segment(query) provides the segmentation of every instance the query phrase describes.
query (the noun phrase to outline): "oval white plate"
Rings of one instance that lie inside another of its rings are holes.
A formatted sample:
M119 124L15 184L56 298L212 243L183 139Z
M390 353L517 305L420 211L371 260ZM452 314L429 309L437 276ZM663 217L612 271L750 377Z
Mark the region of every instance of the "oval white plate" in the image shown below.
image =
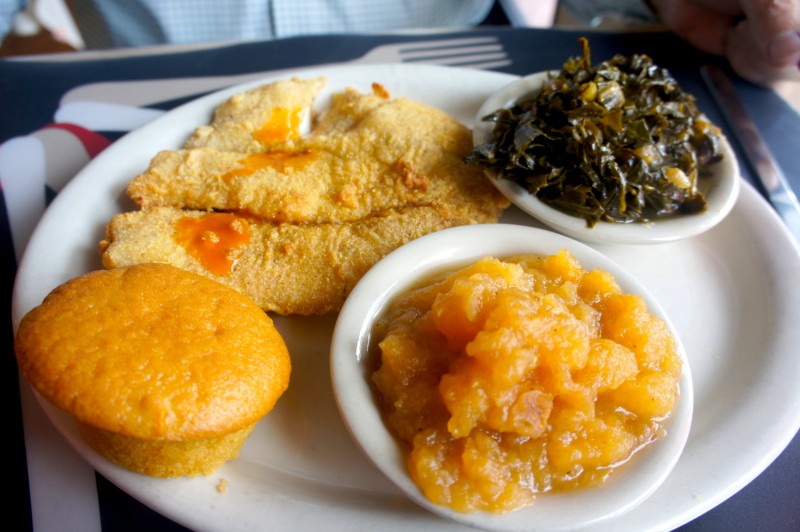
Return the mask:
M375 465L418 504L436 513L462 523L488 530L533 531L556 531L584 529L621 516L645 500L662 484L676 464L689 434L693 405L693 393L690 368L682 343L677 341L684 368L680 382L680 400L666 428L666 435L638 453L602 487L549 494L538 497L532 505L499 515L484 512L462 513L429 501L411 479L406 466L407 448L391 435L382 419L370 378L376 362L369 352L369 340L374 323L387 303L421 281L443 271L453 271L486 256L498 258L529 254L552 255L566 247L588 271L600 268L612 274L625 292L638 294L644 298L650 311L666 321L677 338L678 334L660 305L634 277L601 253L572 239L543 229L507 224L483 224L446 229L412 241L386 256L364 275L348 297L336 323L331 346L331 371L335 395L344 420L356 440Z
M669 242L698 235L712 228L727 216L735 204L740 188L740 173L736 157L727 139L723 137L721 143L722 160L711 167L712 175L702 180L700 185L707 201L707 209L701 213L676 216L645 223L613 223L601 221L591 228L587 227L585 220L565 213L549 206L518 184L508 179L491 179L500 192L521 209L559 232L587 242L633 244L653 244ZM512 82L491 95L483 104L476 114L473 138L476 146L490 141L494 124L481 119L497 110L510 107L521 98L535 95L549 75L546 71L529 75Z
M658 246L595 246L635 275L659 300L679 330L691 364L696 406L689 439L677 467L658 491L635 509L597 530L670 530L713 508L762 472L787 445L800 426L800 356L796 353L800 342L800 285L796 281L800 260L789 235L769 205L749 186L745 186L733 212L719 226L696 238ZM318 318L277 318L276 323L287 341L293 361L292 381L287 392L246 442L240 457L207 478L160 480L133 474L103 460L83 443L74 423L44 402L42 407L59 432L94 469L141 502L190 529L246 532L269 526L299 531L332 529L398 531L446 531L467 529L414 505L357 449L338 414L331 389L328 356L335 315ZM207 122L214 107L231 95L258 84L294 76L329 76L331 91L353 86L366 91L377 80L392 93L438 106L471 127L478 108L492 94L517 77L494 72L408 64L343 66L282 72L262 80L215 93L186 104L119 140L98 156L59 193L34 232L18 270L12 305L14 324L58 284L100 266L97 246L112 215L133 205L124 196L125 185L161 149L178 148L195 127ZM538 225L532 217L512 207L502 221L525 225ZM65 443L47 436L28 434L39 448ZM72 473L67 465L52 474L69 477ZM221 479L228 481L225 494L216 491Z

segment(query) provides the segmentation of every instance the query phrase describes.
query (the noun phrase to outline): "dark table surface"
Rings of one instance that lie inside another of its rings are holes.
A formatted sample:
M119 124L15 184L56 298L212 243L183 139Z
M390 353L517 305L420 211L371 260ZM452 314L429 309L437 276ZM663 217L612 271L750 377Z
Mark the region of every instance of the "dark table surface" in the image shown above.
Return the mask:
M563 30L489 28L469 32L419 36L322 36L223 46L177 53L157 53L121 58L95 58L78 61L0 61L0 143L32 133L51 123L61 97L73 87L93 82L232 74L296 68L340 62L362 55L376 46L390 42L483 36L492 36L501 41L510 61L492 69L518 75L549 69L559 69L567 55L578 55L577 37L586 34ZM718 530L800 530L800 437L796 437L764 472L724 502L680 528L687 531ZM597 34L590 35L594 59L598 61L619 53L634 51L651 55L657 63L668 68L687 90L693 93L712 120L727 126L697 71L699 64L715 59L703 56L668 33ZM800 141L800 117L774 92L737 80L736 87L761 132L796 191L800 190L800 159L796 154ZM19 529L33 529L18 374L13 352L13 333L9 314L0 340L5 347L3 387L10 416L9 433L11 477L7 479L13 496L6 502L9 522L23 523ZM140 503L100 475L95 474L102 531L133 530L179 530L184 529ZM4 246L2 288L5 301L11 300L16 263L6 200L0 202L0 245ZM168 110L198 95L167 100L152 107ZM743 177L761 190L753 181L750 169L743 163ZM116 140L117 133L105 132L101 135L110 142Z

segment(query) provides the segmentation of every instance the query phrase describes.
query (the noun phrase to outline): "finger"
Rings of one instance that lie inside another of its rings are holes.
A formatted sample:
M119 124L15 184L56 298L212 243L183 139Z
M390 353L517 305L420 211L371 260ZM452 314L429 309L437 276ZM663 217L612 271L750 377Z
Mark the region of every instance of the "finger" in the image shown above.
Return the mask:
M725 53L733 69L743 77L754 83L765 86L770 86L779 81L800 81L800 71L796 64L791 64L775 66L764 59L764 55L756 42L749 20L743 20L729 31Z
M735 1L738 11L727 12L731 10L720 11L714 6L702 5L694 0L652 0L652 4L656 9L661 20L679 36L702 51L717 55L724 55L726 47L726 40L735 16L741 13L741 9Z
M731 18L740 16L740 15L744 14L742 3L748 0L692 0L696 3L716 12L730 16Z
M797 65L800 60L800 0L742 0L742 6L747 23L745 28L753 35L750 44L755 46L762 56L762 60L766 60L772 68L781 68L793 65ZM735 35L741 37L738 27Z

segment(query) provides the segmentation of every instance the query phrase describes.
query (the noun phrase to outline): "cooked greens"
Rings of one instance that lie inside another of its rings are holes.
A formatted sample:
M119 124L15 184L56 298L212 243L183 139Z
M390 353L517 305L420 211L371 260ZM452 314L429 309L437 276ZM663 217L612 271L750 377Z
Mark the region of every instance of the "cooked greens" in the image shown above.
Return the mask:
M708 173L707 167L721 158L719 146L721 133L698 109L694 97L684 91L666 69L659 67L646 55L618 56L592 67L588 41L581 37L582 57L568 58L559 74L548 77L540 91L506 109L500 109L482 119L494 123L491 141L476 147L466 160L490 170L494 178L513 180L553 208L585 219L591 228L599 221L626 223L649 221L678 213L685 214L703 211L707 202L698 187L698 180Z

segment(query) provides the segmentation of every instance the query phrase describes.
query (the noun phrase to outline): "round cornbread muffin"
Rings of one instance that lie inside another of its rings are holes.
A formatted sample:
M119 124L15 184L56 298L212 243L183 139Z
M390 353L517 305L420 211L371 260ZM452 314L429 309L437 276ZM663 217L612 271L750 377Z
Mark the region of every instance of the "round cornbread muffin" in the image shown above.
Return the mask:
M22 374L43 397L75 418L83 438L95 451L123 467L153 477L208 475L228 460L234 459L258 420L265 416L288 387L291 369L287 347L269 316L247 297L208 278L164 264L143 264L92 272L57 287L21 320L15 339L15 351Z

